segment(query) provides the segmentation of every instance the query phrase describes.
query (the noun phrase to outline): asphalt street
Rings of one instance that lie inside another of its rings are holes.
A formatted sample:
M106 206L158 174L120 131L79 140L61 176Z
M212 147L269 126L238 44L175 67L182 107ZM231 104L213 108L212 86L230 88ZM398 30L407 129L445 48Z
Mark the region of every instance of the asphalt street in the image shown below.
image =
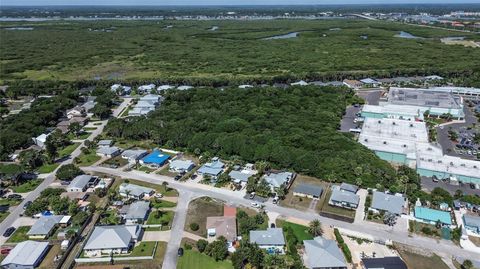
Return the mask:
M266 210L276 212L281 215L310 221L318 218L324 225L337 227L370 235L381 241L390 240L416 247L421 247L430 251L441 254L444 256L455 256L475 260L479 260L479 254L461 248L450 241L445 240L441 240L441 243L434 239L414 235L410 236L407 231L403 231L393 230L387 226L379 224L369 223L368 226L363 223L347 223L328 218L322 217L315 213L304 212L289 208L278 206L270 202L264 204ZM199 196L207 196L226 201L230 204L238 206L250 206L251 200L245 199L242 192L216 188L206 185L189 182L178 182L169 177L155 174L148 174L137 171L126 172L114 169L95 166L97 167L86 167L82 169L87 172L95 172L108 174L125 178L131 178L155 184L160 184L164 181L168 182L170 186L180 191L189 191ZM171 252L166 255L178 255ZM166 259L172 259L172 257L166 257Z

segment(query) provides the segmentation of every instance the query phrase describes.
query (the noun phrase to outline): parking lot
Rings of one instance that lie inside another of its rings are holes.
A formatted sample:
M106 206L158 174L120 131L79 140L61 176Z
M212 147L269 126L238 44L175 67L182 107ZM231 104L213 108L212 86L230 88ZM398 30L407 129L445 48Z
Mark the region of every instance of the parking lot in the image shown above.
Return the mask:
M460 190L465 194L469 195L478 194L480 195L480 190L470 188L470 185L468 184L453 185L448 183L441 180L437 181L439 182L435 182L429 177L421 177L421 183L422 189L431 192L435 187L439 187L446 190L452 195L454 195L456 190Z

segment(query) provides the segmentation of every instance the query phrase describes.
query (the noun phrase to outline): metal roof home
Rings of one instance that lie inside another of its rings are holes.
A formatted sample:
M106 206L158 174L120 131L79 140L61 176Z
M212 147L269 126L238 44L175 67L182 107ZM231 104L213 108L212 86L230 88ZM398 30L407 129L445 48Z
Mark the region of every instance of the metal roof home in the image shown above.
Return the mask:
M401 258L397 256L392 256L394 257L373 258L368 258L362 259L363 264L365 268L366 269L407 269L407 267L405 263Z
M293 177L293 173L289 172L281 172L277 173L270 173L264 176L264 178L267 182L270 185L275 188L275 187L279 187L283 184L288 184Z
M159 166L163 165L170 157L170 155L163 152L157 149L154 150L154 151L149 154L144 158L141 161L141 163L145 164L149 164Z
M150 188L132 184L124 183L120 185L119 189L119 193L126 196L128 192L129 197L130 196L139 198L146 194L150 194L154 192L154 190Z
M414 210L415 217L418 219L432 223L437 223L435 222L440 221L442 224L451 225L452 223L451 217L449 212L445 211L437 210L429 208L424 207L420 207L416 206Z
M120 153L120 148L116 147L102 146L104 147L99 147L96 152L98 154L106 156L117 155Z
M92 179L92 176L90 175L80 175L76 177L70 182L70 183L67 188L69 190L78 189L82 189L86 188L86 187L91 179Z
M320 197L323 192L323 188L322 187L309 184L305 184L301 183L303 184L298 184L293 191L294 193L298 193L308 195L315 197Z
M475 216L464 214L462 218L463 218L463 220L465 228L466 228L473 231L477 233L480 233L480 218L479 216Z
M240 171L232 170L228 175L232 178L235 183L246 182L248 182L248 178L252 176L254 174L250 173L244 173Z
M361 79L360 82L362 82L364 84L379 84L379 82L371 78L364 78L366 79Z
M250 243L255 243L260 246L270 245L281 246L285 245L285 241L283 233L283 230L280 228L267 228L267 230L256 230L250 231L249 237L250 241Z
M60 223L64 216L62 215L54 215L52 216L43 216L41 217L35 222L27 233L27 235L31 236L42 235L48 235L56 225Z
M304 240L305 251L306 255L306 263L307 267L312 269L319 268L345 268L347 267L345 259L343 255L336 242L337 241L325 239L321 237L316 237L312 240Z
M217 159L211 162L207 163L206 163L201 167L199 168L197 172L201 174L205 174L213 176L217 176L221 173L223 172L224 163Z
M351 192L345 191L343 191L338 188L333 188L330 200L331 201L338 203L347 203L356 207L358 206L359 200L359 196Z
M289 84L292 86L305 86L309 85L309 83L303 80L300 80L300 81Z
M134 220L135 219L145 219L147 216L148 212L150 208L150 202L144 201L136 201L130 205L125 217L125 219L129 220L130 219Z
M169 169L177 171L190 171L194 166L195 168L195 164L193 161L189 160L173 160L169 165Z
M176 88L179 90L189 90L195 87L192 86L184 85L185 86L180 86Z
M45 242L32 241L28 240L19 243L15 246L1 263L2 268L35 268L40 264L48 249L49 243Z
M346 183L342 183L340 186L340 189L343 190L348 191L354 193L356 193L358 190L358 186Z
M209 232L209 236L214 236L218 238L220 236L224 236L228 242L233 242L236 240L237 236L236 217L232 216L231 217L221 216L215 217L207 217L206 227Z
M381 192L375 192L374 191L373 196L371 208L379 210L382 210L387 211L391 213L399 215L403 213L404 213L405 198L401 196L392 195Z
M112 145L113 143L113 141L111 140L101 140L96 144L100 147L108 147Z
M140 233L141 229L139 225L120 225L116 226L96 226L84 247L85 250L117 249L122 249L129 248L131 242L137 239Z
M131 150L126 150L121 154L122 158L127 159L130 161L134 161L138 160L144 156L148 153L146 150L133 150L129 149Z

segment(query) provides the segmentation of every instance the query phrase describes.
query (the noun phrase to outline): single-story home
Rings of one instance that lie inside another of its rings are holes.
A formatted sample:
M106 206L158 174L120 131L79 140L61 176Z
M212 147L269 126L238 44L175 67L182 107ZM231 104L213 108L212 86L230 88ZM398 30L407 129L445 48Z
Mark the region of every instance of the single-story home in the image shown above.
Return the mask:
M387 194L382 192L375 191L373 193L373 197L371 205L370 210L375 211L385 211L397 215L405 214L407 209L406 198L402 196L396 195Z
M175 172L179 173L183 172L187 172L191 170L195 167L195 163L193 161L189 160L172 160L169 165L169 169L171 172Z
M31 227L29 231L27 232L27 236L31 239L45 239L52 235L53 231L54 233L54 228L57 227L64 218L64 216L62 215L53 215L51 216L43 216L38 219Z
M242 171L233 170L231 171L230 171L228 175L232 179L234 183L239 184L248 182L248 179L253 175L255 174L251 173L246 173Z
M140 224L144 222L148 217L148 216L150 209L150 202L146 201L137 201L131 204L130 204L127 212L124 218L127 225L128 224Z
M344 81L343 79L343 84L352 89L357 89L362 87L363 85L363 83L357 80L353 80L345 79Z
M149 153L145 150L140 149L138 150L133 150L129 149L122 152L121 157L124 159L129 160L127 161L131 164L134 164L140 160L142 158L148 154Z
M346 183L342 183L340 186L340 190L348 191L353 193L357 193L357 192L359 188L359 187L355 185Z
M43 260L49 249L49 242L43 242L27 240L22 242L18 243L3 260L1 263L1 267L7 269L17 269L19 268L24 269L31 269L36 268L40 265Z
M476 216L464 214L462 217L463 219L465 229L477 234L480 234L480 217L478 216Z
M380 86L381 83L378 81L374 79L370 78L364 78L366 79L361 79L360 82L364 85L368 87L376 87Z
M86 116L86 111L84 107L80 106L75 106L74 108L67 110L66 114L68 119L75 117L82 117Z
M338 186L334 187L332 187L332 191L331 196L329 202L330 205L341 207L349 209L353 209L357 208L359 203L359 199L360 199L358 195L348 191L341 190Z
M270 254L284 254L285 241L282 228L267 228L267 230L254 230L250 231L249 236L250 243L255 243L261 248L266 250Z
M96 177L89 175L79 175L73 179L67 187L67 191L70 192L84 192L90 187L91 187L95 186L98 182L99 181L98 177Z
M396 256L391 256L393 257L373 258L366 258L362 259L363 267L366 269L407 269L407 267L405 263L400 257Z
M43 134L42 134L34 138L33 137L34 144L43 149L45 147L45 143L47 138L50 134L51 133L45 133Z
M142 199L146 196L148 197L154 194L154 190L151 188L141 186L127 183L122 183L119 188L119 194L124 197L133 198L139 200L137 199Z
M433 224L435 225L439 220L442 225L448 225L448 226L452 225L452 222L450 212L432 209L431 208L416 206L414 210L415 219L416 218L427 223Z
M338 246L336 241L332 240L325 239L319 236L311 240L304 240L305 251L303 259L307 268L312 269L328 269L332 268L341 269L347 269L347 264L342 252Z
M160 167L164 165L171 156L157 149L155 149L155 150L142 159L140 162L143 165L147 165L156 167Z
M276 187L277 188L278 188L283 185L287 188L289 187L289 186L293 181L296 175L295 173L289 172L269 172L269 173L263 176L263 177L270 186L272 191L274 192Z
M113 146L114 147L106 146L101 146L96 150L96 154L102 157L112 158L117 156L120 155L121 151L121 149L117 147Z
M96 226L87 241L84 247L84 252L86 256L93 257L110 256L111 253L116 254L127 254L141 236L142 228L138 225L116 225L114 226Z
M197 170L197 173L201 175L208 176L215 178L219 176L223 171L223 169L225 165L222 161L220 161L218 157L214 157L211 162L207 163L206 163Z
M302 183L297 185L293 191L293 196L305 197L313 199L319 199L321 196L323 192L323 188L319 186L308 184L307 184Z
M227 217L225 216L217 216L213 217L207 217L206 227L208 236L218 238L220 235L226 238L230 245L237 240L237 234L236 217L232 216Z
M115 84L111 86L110 90L113 92L117 93L119 95L127 95L131 93L131 87L127 86L123 86L120 84Z
M113 145L113 141L111 140L100 140L99 142L98 140L97 146L100 147L109 147Z
M150 84L146 85L142 85L138 87L138 93L149 93L156 88L156 85L154 84Z

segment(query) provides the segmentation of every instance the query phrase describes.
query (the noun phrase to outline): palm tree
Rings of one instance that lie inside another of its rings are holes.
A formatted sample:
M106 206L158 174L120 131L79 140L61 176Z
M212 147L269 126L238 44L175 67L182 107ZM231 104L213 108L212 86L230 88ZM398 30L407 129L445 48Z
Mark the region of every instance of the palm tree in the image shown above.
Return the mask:
M323 233L323 231L321 223L318 219L316 219L310 222L308 232L314 236L314 237L319 236L321 236Z

